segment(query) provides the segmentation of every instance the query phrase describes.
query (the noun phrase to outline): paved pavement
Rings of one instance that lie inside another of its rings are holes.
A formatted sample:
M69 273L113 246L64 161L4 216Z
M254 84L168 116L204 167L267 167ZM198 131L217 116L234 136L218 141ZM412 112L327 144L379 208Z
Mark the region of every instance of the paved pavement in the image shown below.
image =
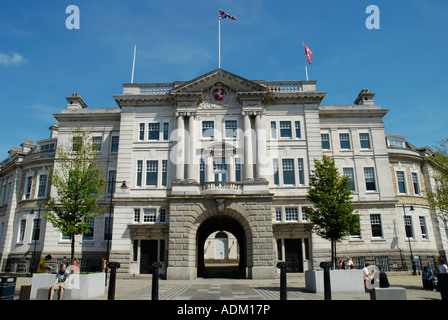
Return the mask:
M279 300L280 294L279 289L280 283L279 279L266 280L227 279L219 278L210 278L187 281L175 280L159 280L159 300ZM116 285L115 300L151 300L151 276L140 276L139 278L125 279L116 279ZM421 276L414 276L404 273L388 273L389 283L393 286L405 287L408 300L441 300L440 292L426 291L422 289ZM306 292L305 279L303 274L287 274L287 281L288 290L287 295L288 300L324 300L324 293L314 293ZM370 300L370 295L366 293L347 294L333 293L332 300ZM31 284L31 278L19 277L16 284L16 292L15 299L19 299L20 286ZM104 295L93 300L107 300L108 287Z

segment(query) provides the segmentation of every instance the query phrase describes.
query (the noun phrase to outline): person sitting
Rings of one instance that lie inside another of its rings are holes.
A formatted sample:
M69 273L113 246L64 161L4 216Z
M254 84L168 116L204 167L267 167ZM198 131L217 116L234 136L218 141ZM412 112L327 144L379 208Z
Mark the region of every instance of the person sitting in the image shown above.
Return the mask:
M66 269L66 265L63 263L61 263L60 269L56 275L56 279L52 286L51 285L50 291L49 300L53 300L54 293L55 287L56 285L59 289L58 300L62 300L63 294L64 294L65 286L67 282L69 277L69 273Z

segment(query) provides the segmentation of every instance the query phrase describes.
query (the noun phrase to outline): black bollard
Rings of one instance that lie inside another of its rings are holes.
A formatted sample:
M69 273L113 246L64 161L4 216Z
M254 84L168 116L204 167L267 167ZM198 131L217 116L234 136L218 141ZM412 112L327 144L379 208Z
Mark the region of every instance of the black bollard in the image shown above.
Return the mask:
M324 299L327 300L331 300L331 290L330 275L330 271L331 263L329 262L322 262L320 265L320 267L324 269Z
M277 265L277 269L278 267L281 271L280 278L280 300L287 300L287 280L286 273L287 263L285 262L279 262Z
M152 292L151 296L152 300L158 300L159 286L159 268L162 266L160 262L154 262L151 267L152 273Z
M111 270L109 280L108 300L114 300L115 298L115 291L116 275L116 271L119 267L120 269L120 264L117 262L111 262L107 265L110 270Z

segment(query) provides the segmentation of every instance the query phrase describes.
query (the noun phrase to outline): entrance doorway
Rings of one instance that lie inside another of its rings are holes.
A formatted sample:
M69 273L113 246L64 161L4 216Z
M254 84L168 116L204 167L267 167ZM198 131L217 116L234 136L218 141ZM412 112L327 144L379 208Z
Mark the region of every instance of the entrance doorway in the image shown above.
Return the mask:
M293 272L303 272L303 260L302 243L302 239L284 239L285 253L285 260L288 264L287 270Z
M246 278L246 237L244 229L238 221L228 216L222 215L218 215L209 218L202 223L198 229L197 234L197 263L198 277L211 278ZM228 233L232 234L235 238L238 246L238 250L239 255L237 259L230 261L229 256L229 238ZM207 252L207 258L214 257L205 262L205 248L210 246L206 243L208 236L217 231L218 231L213 240L213 252ZM212 259L214 263L209 263Z
M151 268L152 264L157 261L164 262L165 250L165 240L140 240L140 274L148 274L152 273Z

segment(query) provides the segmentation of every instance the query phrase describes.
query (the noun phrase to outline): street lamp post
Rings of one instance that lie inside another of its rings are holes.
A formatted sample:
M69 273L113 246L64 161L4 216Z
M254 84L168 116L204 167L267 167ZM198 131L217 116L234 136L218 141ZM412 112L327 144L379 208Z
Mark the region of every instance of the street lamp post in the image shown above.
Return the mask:
M112 212L113 198L115 189L114 187L117 182L116 181L114 177L112 180L107 181L109 184L110 195L109 218L108 225L107 246L106 261L109 262L110 248L110 243L112 239ZM120 189L124 190L127 189L126 181L124 180L123 179Z
M37 239L33 239L35 238L35 231L36 225L34 224L33 228L34 228L32 236L32 240L34 241L34 246L31 264L30 265L30 271L31 275L33 274L35 265L35 258L37 242ZM39 206L38 212L38 216L37 220L39 224L39 239L40 237L40 221L41 207ZM32 215L36 214L35 213L34 209L31 209L30 214Z
M410 238L410 234L409 237L406 233L406 235L408 239L409 246L411 258L412 271L412 275L416 276L416 267L412 250ZM406 223L407 217L404 203L403 206L404 217L405 227L405 234L406 232ZM410 211L414 211L415 210L412 204L410 207Z

